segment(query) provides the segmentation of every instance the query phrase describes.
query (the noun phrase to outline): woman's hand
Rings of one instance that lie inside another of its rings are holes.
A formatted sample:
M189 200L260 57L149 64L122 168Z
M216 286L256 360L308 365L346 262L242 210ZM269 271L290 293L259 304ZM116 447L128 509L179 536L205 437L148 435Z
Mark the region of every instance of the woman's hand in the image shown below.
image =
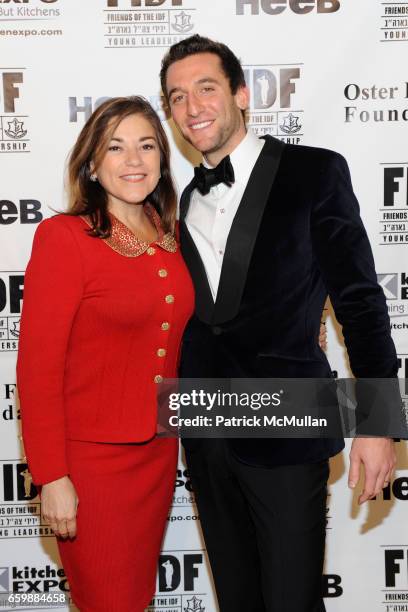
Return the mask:
M42 515L45 521L49 523L55 535L64 538L68 537L73 538L76 534L76 514L79 501L73 483L67 475L61 478L48 483L42 486L41 498L42 508Z

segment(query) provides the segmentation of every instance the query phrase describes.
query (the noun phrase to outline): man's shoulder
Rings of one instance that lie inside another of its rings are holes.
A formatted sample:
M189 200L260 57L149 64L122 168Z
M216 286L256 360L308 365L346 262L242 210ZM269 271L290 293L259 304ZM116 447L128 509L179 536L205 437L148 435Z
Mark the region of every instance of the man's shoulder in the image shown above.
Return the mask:
M335 151L321 147L317 147L313 146L296 144L284 143L282 154L283 160L296 162L297 163L302 163L308 166L317 164L318 165L329 165L333 163L337 163L342 165L347 162L344 157L339 153ZM266 143L271 144L273 140L276 141L276 138L266 136L265 139Z

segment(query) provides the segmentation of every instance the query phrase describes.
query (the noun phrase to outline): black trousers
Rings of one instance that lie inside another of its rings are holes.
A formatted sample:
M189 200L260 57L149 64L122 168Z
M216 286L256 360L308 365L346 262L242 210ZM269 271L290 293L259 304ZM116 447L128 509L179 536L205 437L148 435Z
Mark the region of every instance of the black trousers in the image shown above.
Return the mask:
M206 545L211 564L220 612L325 612L322 596L322 578L324 558L327 481L329 469L327 460L318 463L264 468L249 466L237 460L232 453L226 441L206 439L195 451L186 451L186 458L196 498Z

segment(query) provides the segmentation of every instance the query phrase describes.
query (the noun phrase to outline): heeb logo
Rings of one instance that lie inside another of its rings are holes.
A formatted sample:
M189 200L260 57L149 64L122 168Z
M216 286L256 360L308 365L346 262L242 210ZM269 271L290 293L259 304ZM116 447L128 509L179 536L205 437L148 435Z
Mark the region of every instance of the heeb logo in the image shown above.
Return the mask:
M324 574L322 582L323 588L322 587L323 593L323 598L335 598L340 597L343 593L343 587L341 586L342 580L341 576L333 574Z
M85 122L91 116L92 112L98 108L102 103L110 99L110 97L103 96L94 100L91 96L84 96L82 99L75 96L71 96L68 98L69 118L69 122L76 123L82 119ZM162 95L152 95L147 97L148 101L159 116L163 122L167 119L164 102L164 99Z
M245 9L249 8L249 14L258 15L260 10L264 13L270 15L278 15L283 13L288 10L298 15L304 15L313 12L320 14L328 14L337 12L340 8L340 4L339 0L236 0L236 15L245 15Z
M17 204L10 200L0 200L0 225L10 225L16 222L23 224L32 224L39 223L43 218L41 210L41 202L35 199L20 199Z

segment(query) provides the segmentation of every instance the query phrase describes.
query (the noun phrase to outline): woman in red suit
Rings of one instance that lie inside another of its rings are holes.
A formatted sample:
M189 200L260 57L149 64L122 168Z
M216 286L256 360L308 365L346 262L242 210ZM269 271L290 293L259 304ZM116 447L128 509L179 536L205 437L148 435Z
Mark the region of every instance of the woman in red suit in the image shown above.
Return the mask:
M142 612L154 594L157 560L173 490L177 456L177 440L157 437L156 401L157 385L165 378L176 378L181 336L193 309L193 288L174 236L176 208L176 195L169 169L169 146L159 119L144 98L114 98L99 106L82 129L69 160L69 211L41 222L36 232L26 276L17 371L25 449L34 483L41 485L42 511L57 536L61 559L70 583L73 600L82 612Z

